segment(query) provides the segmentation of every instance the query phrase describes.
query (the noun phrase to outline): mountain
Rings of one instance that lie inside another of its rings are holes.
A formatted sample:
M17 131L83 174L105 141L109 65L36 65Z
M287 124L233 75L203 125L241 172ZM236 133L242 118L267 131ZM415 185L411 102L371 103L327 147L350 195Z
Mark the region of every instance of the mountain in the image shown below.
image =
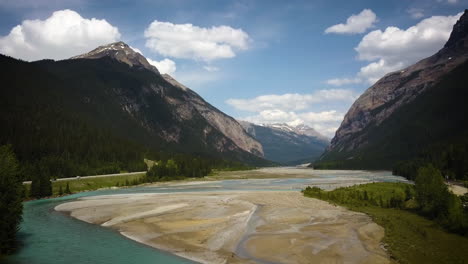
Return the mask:
M101 46L90 52L85 54L73 57L72 59L96 59L105 57L109 57L126 64L134 68L142 68L152 71L163 78L166 82L165 85L171 88L179 88L179 97L171 96L166 93L165 98L166 102L174 106L179 116L186 120L193 118L192 112L195 112L203 117L210 125L232 141L243 150L261 157L263 156L263 151L261 146L257 141L247 134L243 130L239 123L231 117L225 114L206 102L203 98L193 91L178 82L168 74L160 75L155 66L149 64L146 58L123 42L117 42L105 46Z
M391 169L399 162L418 158L436 145L450 146L465 140L468 133L468 106L465 101L468 95L466 87L468 80L468 11L466 10L459 20L455 25L449 39L442 49L435 54L412 65L400 71L387 74L362 94L351 107L327 150L314 166L318 168L379 169Z
M0 121L3 127L0 133L0 144L11 144L20 160L32 165L57 163L64 168L62 174L71 175L76 172L78 166L86 172L95 171L106 166L118 166L126 170L132 167L141 168L144 153L186 153L192 155L235 161L253 165L265 165L270 163L263 159L263 151L260 143L244 131L235 120L215 108L193 91L180 84L168 75L161 75L156 68L148 63L146 59L123 42L117 42L96 49L86 54L62 61L45 60L29 63L0 55L2 85L0 89Z
M184 101L189 103L209 124L235 143L240 148L257 156L262 157L264 156L262 145L250 135L244 131L243 127L233 118L220 111L208 103L200 96L185 86L178 82L168 74L163 74L162 76L166 81L174 86L179 88L186 92L183 98Z
M282 164L291 165L296 165L309 162L314 159L320 156L328 145L329 141L327 138L320 134L312 128L305 125L291 126L284 124L270 124L258 125L244 121L239 121L239 122L249 134L256 138L262 145L265 154L265 158Z
M97 59L105 57L109 57L113 59L126 64L131 67L147 69L156 73L156 74L160 74L157 68L149 63L145 57L125 43L121 41L101 46L87 53L80 55L72 57L71 59Z

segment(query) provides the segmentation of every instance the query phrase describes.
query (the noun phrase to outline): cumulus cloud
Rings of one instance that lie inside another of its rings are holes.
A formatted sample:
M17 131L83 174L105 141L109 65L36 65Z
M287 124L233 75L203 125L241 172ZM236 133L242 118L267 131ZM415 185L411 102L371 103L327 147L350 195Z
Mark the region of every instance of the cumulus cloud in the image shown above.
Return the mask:
M236 51L247 49L250 39L247 33L241 29L237 29L227 26L219 26L208 28L199 27L191 24L175 24L167 22L162 22L155 20L148 27L144 33L146 39L146 47L153 51L162 55L177 58L191 59L209 61L218 59L231 58L236 56Z
M160 61L150 60L152 59L147 58L147 59L149 63L157 68L161 74L165 74L174 75L174 74L176 70L176 63L173 61L167 58Z
M258 124L285 123L294 126L301 124L306 124L312 127L322 134L332 138L335 132L338 128L340 123L344 117L344 113L333 110L317 112L310 111L298 113L291 111L284 111L279 109L263 110L256 115L252 115L241 118L243 120Z
M287 123L291 125L306 124L316 129L323 134L331 137L336 130L343 118L344 114L336 110L314 111L312 109L319 104L324 105L335 102L346 103L351 104L358 96L350 90L337 89L321 90L311 94L298 94L264 95L249 99L230 99L225 102L240 111L250 112L240 119L259 124L266 123Z
M255 123L259 124L274 123L279 123L300 124L305 123L312 124L321 124L322 126L326 123L333 123L342 121L344 114L335 110L324 111L320 112L306 112L298 113L291 111L285 111L278 109L273 109L271 110L265 110L258 113L257 115L247 116L244 120Z
M390 71L401 69L435 53L441 48L448 39L454 25L462 13L452 16L432 16L405 30L397 27L387 27L384 31L376 30L369 33L364 37L355 49L358 53L358 59L378 62L373 62L361 69L359 75L365 78L372 83Z
M312 94L303 94L291 93L279 95L271 94L273 95L264 95L249 99L229 99L225 102L239 110L254 112L259 112L264 110L281 109L285 111L294 111L303 110L309 107L314 103L319 103L327 101L353 101L356 99L356 95L350 90L338 89L331 89L327 90L320 90Z
M423 20L413 26L406 29L402 29L392 26L388 27L384 30L375 30L365 35L355 49L358 54L357 59L365 61L371 62L360 69L355 78L336 79L335 85L346 84L346 80L360 80L372 84L389 72L399 70L433 54L443 47L444 43L448 40L454 24L458 20L462 13L452 16L433 16Z
M360 80L369 84L373 84L376 82L386 74L392 72L399 70L403 68L408 65L401 61L397 62L390 63L384 59L380 59L379 61L371 63L361 68L358 74Z
M368 29L372 27L377 21L377 16L372 10L368 9L364 9L363 11L356 15L356 14L351 15L347 20L345 24L341 23L342 24L337 24L327 28L324 33L348 34L353 34L364 33Z
M42 20L24 20L21 24L13 27L8 35L0 37L0 53L30 61L47 58L54 59L64 59L87 52L101 45L117 41L121 36L117 27L111 25L106 20L93 18L89 19L84 18L76 12L68 9L54 12L49 18Z
M358 53L358 58L362 60L372 60L383 59L391 63L398 62L412 62L434 53L441 48L448 39L455 23L461 15L461 13L454 16L434 16L423 20L417 24L405 30L395 27L387 27L384 31L376 30L369 33L364 37L355 49Z

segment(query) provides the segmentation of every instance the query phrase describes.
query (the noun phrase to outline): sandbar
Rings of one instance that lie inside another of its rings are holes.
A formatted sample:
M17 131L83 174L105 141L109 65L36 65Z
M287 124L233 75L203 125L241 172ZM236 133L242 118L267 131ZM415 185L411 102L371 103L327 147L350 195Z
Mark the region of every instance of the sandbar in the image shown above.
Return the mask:
M201 263L391 263L389 256L382 246L381 241L384 235L384 229L372 221L369 216L315 199L303 197L302 193L295 191L223 191L221 192L198 192L143 194L125 194L89 197L58 205L55 209L67 213L80 220L114 229L131 239L158 249L168 251L179 256Z

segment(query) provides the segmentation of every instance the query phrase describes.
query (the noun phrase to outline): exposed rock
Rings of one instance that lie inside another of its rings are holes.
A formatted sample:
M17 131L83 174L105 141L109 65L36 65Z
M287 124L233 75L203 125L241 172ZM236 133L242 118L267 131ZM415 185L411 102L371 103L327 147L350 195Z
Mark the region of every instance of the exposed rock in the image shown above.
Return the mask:
M250 135L246 133L240 124L236 120L220 111L211 105L195 92L183 85L167 74L163 74L164 79L170 83L186 92L184 95L184 101L188 103L192 106L214 127L227 137L231 139L237 146L246 151L258 156L263 157L263 149L261 144Z
M130 46L120 40L119 42L112 43L107 45L101 46L85 54L80 55L70 58L73 59L94 59L101 58L107 56L127 64L132 67L142 67L146 69L150 70L158 74L160 73L157 68L149 63L145 57L131 48Z

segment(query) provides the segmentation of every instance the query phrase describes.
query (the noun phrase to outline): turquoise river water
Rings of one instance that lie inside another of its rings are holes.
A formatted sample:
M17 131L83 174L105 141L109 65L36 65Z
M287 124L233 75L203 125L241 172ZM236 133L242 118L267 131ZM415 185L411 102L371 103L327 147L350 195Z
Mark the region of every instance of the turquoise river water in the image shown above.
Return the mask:
M154 249L125 238L117 232L110 229L86 223L72 218L65 214L55 211L54 207L62 203L71 201L80 197L102 195L130 193L158 193L248 190L275 191L281 190L288 191L298 191L308 186L317 186L327 189L371 181L386 182L407 181L399 176L392 176L390 172L346 171L316 171L309 169L287 168L279 168L277 169L266 169L271 173L277 172L310 175L312 178L283 178L267 179L227 180L211 182L202 182L167 185L155 187L148 186L120 189L110 189L80 193L63 197L25 202L23 218L19 237L24 245L16 254L0 261L7 264L72 264L76 263L85 264L126 264L131 263L150 264L194 263L190 261L159 250Z

